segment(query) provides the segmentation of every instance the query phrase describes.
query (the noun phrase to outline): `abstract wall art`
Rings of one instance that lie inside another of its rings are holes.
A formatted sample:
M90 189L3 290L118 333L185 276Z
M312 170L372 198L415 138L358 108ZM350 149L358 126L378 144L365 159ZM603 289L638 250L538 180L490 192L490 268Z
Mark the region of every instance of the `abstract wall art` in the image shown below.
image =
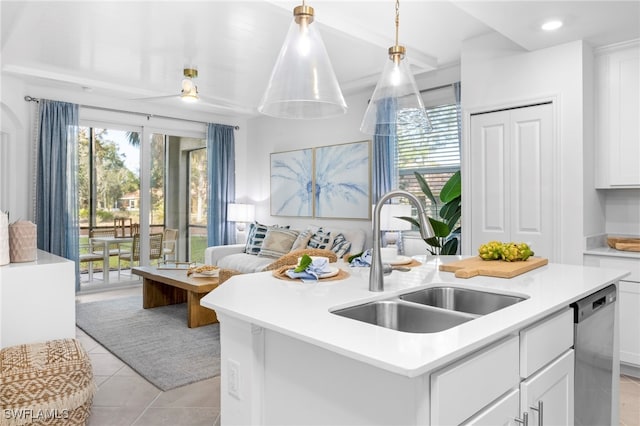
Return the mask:
M356 219L370 219L371 208L370 187L371 174L370 155L370 141L358 142L271 154L271 216L287 216Z
M270 203L272 216L290 216L311 217L313 213L313 191L312 187L313 171L313 149L308 149L294 151L274 153L270 156L271 165L270 172L271 196Z

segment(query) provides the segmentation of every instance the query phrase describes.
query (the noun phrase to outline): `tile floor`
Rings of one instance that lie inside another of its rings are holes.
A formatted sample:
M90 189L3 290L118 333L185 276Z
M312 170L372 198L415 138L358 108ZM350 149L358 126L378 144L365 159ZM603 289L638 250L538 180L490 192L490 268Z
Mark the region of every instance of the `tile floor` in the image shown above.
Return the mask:
M152 385L77 327L76 334L91 357L94 371L94 378L98 389L93 401L92 412L87 426L121 426L134 425L138 426L151 425L155 426L166 425L179 426L220 425L220 376L164 392ZM141 293L141 285L137 285L133 287L112 291L79 295L76 299L78 303L128 296Z
M89 353L93 364L95 381L98 389L93 402L92 412L88 426L108 426L147 425L151 426L170 425L175 426L220 425L220 376L165 392L156 388L110 353L80 329L76 329L78 338ZM620 379L620 426L640 426L640 378L622 375ZM77 296L77 303L81 303L118 297L124 297L141 293L141 285L137 284L130 287L117 290L85 294Z

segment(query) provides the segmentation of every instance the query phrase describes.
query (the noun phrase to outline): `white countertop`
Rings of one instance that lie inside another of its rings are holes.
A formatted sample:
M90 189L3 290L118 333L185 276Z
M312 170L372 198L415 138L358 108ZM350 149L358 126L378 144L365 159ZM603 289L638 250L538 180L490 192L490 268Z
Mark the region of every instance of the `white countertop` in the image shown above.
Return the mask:
M627 275L627 271L574 265L551 264L511 279L492 278L480 276L468 279L456 279L453 273L439 271L438 264L462 259L456 256L446 256L435 258L430 256L429 261L409 272L394 272L385 278L385 292L379 293L368 292L368 268L351 268L347 265L340 265L352 275L344 280L305 284L277 279L269 272L235 276L201 299L201 305L216 310L224 326L224 315L228 315L258 326L281 333L398 374L414 377L435 369L463 355L514 332ZM328 312L337 308L351 306L441 284L526 296L527 300L444 331L424 334L401 332L342 317Z
M592 255L617 257L640 260L640 252L627 251L619 250L606 246L596 247L585 250L583 254Z

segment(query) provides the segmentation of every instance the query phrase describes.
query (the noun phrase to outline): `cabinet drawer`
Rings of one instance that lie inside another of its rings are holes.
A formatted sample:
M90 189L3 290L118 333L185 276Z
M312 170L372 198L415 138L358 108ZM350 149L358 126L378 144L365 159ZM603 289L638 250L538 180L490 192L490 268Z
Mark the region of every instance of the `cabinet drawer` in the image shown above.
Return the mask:
M571 308L567 308L559 313L553 315L525 329L520 332L520 377L526 378L559 356L568 349L572 347L574 342L573 311Z
M519 383L518 366L518 360L519 340L518 336L513 336L487 348L474 355L461 360L432 374L431 379L431 425L458 425L511 389L517 388Z
M517 424L513 419L520 418L520 392L518 388L510 392L463 424L463 426L505 426Z

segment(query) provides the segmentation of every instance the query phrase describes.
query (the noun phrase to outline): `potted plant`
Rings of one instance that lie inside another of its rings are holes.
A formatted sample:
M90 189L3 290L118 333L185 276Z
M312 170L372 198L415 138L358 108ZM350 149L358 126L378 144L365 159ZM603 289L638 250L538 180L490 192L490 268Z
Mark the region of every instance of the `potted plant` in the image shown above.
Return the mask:
M440 217L441 221L428 217L435 234L435 236L424 241L431 247L427 250L434 255L453 255L457 254L458 248L458 239L455 234L461 234L461 227L457 225L461 216L461 180L460 169L449 178L438 195L443 207L438 208L438 202L424 177L415 171L414 174L424 194L433 204ZM398 217L411 223L419 229L421 224L415 219L411 217Z

